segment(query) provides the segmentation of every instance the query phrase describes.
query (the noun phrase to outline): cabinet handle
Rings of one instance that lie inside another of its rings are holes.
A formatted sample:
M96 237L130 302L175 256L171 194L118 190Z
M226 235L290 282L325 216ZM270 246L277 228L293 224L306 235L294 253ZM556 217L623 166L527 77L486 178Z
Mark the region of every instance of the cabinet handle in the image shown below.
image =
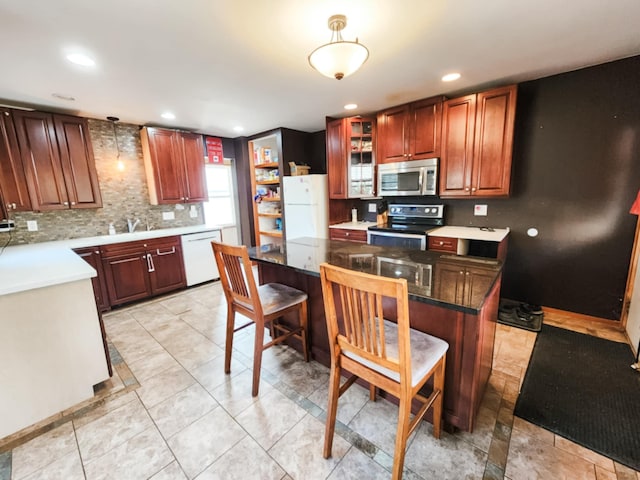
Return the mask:
M158 256L169 255L174 254L176 250L175 251L175 247L176 246L172 247L171 251L161 252L158 248L157 250L157 254Z
M444 245L444 243L445 242L441 241L439 243L440 246Z
M350 232L345 232L345 236L350 236Z
M5 116L9 116L10 115L9 112L5 111L4 114Z
M467 192L471 189L469 187L465 187L465 191L467 191Z
M16 203L12 203L11 205L14 210L18 207L17 206Z
M467 276L471 273L467 271L465 274Z
M462 275L464 274L464 271L460 271L459 274Z
M185 197L187 201L188 199L189 201L189 197Z
M474 187L470 190L473 192L475 192L477 190L476 187Z
M100 251L98 250L97 249L94 253L98 255L100 254Z
M153 262L152 256L151 254L147 254L146 256L148 267L148 272L150 272L150 273L155 271L155 268Z
M63 205L68 206L69 205L68 201L64 201L63 204Z
M72 206L77 204L75 203L77 202L73 202L72 200L71 204Z

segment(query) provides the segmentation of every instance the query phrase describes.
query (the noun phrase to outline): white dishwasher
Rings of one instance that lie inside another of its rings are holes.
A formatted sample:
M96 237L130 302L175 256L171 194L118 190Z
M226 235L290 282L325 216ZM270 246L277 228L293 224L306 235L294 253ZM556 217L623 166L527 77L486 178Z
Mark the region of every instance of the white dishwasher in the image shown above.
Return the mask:
M221 230L212 230L208 231L182 235L181 240L186 279L187 286L189 286L219 278L219 274L211 245L211 241L221 241Z

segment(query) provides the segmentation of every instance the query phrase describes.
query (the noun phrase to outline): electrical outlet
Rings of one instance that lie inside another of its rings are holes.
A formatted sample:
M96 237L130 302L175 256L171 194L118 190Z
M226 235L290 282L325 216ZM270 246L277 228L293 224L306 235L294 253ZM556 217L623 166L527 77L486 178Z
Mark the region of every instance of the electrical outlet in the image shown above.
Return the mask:
M27 227L28 231L38 231L38 225L36 220L31 220L33 221L27 221Z
M475 205L474 208L474 215L477 216L487 216L487 205Z
M368 203L368 212L371 213L376 213L377 211L377 204L375 203Z
M195 218L198 216L198 212L196 207L195 205L191 205L189 213L189 215L191 218Z
M170 212L162 212L162 219L165 220L173 220L175 219L175 215L173 211L168 211Z

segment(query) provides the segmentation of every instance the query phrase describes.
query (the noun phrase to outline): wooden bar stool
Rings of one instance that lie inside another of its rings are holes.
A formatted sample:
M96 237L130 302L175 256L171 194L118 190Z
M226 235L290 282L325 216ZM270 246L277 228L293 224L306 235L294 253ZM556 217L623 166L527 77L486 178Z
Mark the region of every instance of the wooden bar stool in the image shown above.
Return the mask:
M233 246L215 242L211 242L220 277L227 303L227 321L225 351L225 373L230 373L233 338L235 332L255 323L255 332L252 397L258 395L262 354L264 350L292 336L301 340L305 361L309 361L307 322L307 294L290 286L274 283L257 286L253 274L251 262L248 255L246 246ZM298 311L299 326L293 329L277 322L280 317L292 311ZM250 321L235 328L235 318L236 312L246 316ZM264 345L264 332L266 327L270 328L272 340Z
M328 405L323 456L330 457L335 426L338 399L359 377L370 383L371 399L375 401L375 388L379 388L399 398L399 409L392 476L394 480L401 480L407 440L429 409L433 407L433 433L436 438L440 438L445 370L445 360L448 344L443 340L410 328L409 324L408 295L407 283L405 279L388 278L349 270L323 263L320 268L331 359ZM397 309L397 324L383 318L382 297L395 298ZM434 378L432 391L428 398L418 392L431 377ZM412 401L416 397L422 404L418 413L410 420ZM343 368L351 374L347 381L340 387L341 372Z

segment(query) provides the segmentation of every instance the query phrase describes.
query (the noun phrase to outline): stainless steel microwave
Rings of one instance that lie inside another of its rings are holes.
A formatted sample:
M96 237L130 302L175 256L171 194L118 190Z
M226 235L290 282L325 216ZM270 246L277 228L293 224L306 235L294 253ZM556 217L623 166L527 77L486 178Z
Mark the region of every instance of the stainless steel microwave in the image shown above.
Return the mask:
M385 164L378 165L378 177L377 194L380 196L437 196L438 167L438 158Z

